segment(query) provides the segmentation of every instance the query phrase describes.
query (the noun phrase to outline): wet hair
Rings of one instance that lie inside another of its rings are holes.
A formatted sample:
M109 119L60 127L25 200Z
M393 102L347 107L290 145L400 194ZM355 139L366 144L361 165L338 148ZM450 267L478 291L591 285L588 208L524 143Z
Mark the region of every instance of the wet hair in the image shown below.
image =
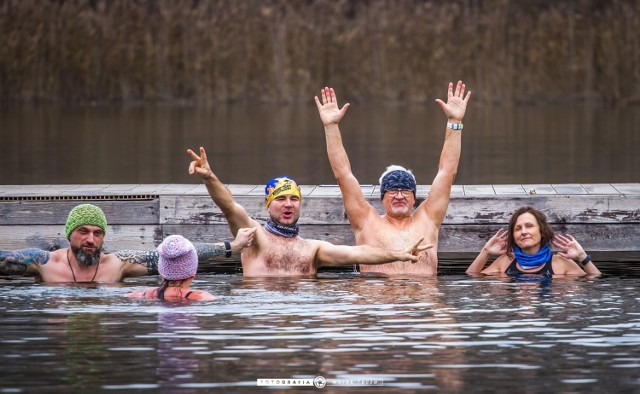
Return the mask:
M170 285L175 284L182 282L182 280L177 280L173 281L171 280L163 279L162 283L161 284L157 289L157 298L160 300L164 300L164 298L165 292Z
M158 288L157 295L158 299L163 300L164 300L164 294L169 285L169 281L165 279L164 278L161 284Z
M554 238L554 232L549 223L545 214L538 210L530 206L526 206L518 209L513 213L509 221L509 227L507 243L507 251L513 251L514 244L516 245L514 236L513 234L517 220L523 213L529 213L534 216L540 229L541 237L541 246L547 245Z

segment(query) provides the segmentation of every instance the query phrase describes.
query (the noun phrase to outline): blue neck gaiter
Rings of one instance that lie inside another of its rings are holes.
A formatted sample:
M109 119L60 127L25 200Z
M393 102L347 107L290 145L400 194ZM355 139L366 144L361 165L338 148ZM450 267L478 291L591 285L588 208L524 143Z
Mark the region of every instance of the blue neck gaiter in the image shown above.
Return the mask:
M552 254L550 248L550 244L548 243L540 249L537 253L533 254L526 254L516 245L513 246L513 250L517 261L522 268L526 269L530 269L538 267L544 264L552 258Z
M294 226L286 226L275 223L272 219L268 219L264 226L265 229L270 232L277 235L289 238L297 237L299 231L299 227L296 223Z

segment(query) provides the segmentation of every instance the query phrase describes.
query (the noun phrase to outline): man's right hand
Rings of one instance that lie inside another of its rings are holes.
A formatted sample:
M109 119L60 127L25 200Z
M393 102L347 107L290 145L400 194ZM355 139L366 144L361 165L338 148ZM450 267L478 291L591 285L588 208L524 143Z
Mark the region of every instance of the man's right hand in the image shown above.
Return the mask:
M196 174L205 180L213 177L214 175L209 165L204 147L200 147L200 157L196 154L190 149L187 150L187 154L190 155L193 160L190 164L188 170L188 174Z
M321 90L322 103L317 95L314 98L318 108L319 114L324 126L328 126L333 124L337 124L341 121L350 105L349 103L345 104L342 108L339 108L334 89L326 87Z

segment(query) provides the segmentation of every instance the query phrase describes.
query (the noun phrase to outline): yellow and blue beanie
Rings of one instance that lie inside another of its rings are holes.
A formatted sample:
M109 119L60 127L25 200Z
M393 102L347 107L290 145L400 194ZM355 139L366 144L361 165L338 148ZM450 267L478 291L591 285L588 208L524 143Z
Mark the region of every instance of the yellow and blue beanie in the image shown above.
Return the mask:
M302 197L300 189L297 184L292 178L285 176L282 176L271 179L266 185L265 188L265 199L266 207L268 208L273 200L278 197L282 195L295 195L302 200Z

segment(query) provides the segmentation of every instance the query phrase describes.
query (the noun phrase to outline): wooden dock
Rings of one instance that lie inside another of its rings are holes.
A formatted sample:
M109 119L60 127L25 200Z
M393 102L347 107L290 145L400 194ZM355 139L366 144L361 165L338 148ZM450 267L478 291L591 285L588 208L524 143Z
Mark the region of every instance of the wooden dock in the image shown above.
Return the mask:
M64 235L64 226L69 210L78 203L89 202L99 206L105 211L109 224L105 245L105 250L129 249L146 250L156 247L166 235L179 234L198 242L214 242L231 237L224 217L211 200L203 184L93 184L89 185L0 185L0 249L8 250L31 247L53 250L68 245ZM620 184L457 185L453 186L451 202L441 231L439 253L444 259L449 255L473 257L498 228L505 227L512 212L520 206L531 205L546 213L554 230L574 235L588 252L640 252L640 183ZM339 244L354 244L354 238L345 215L339 189L336 185L301 185L304 198L300 222L302 237L322 239ZM267 219L264 203L264 185L227 185L238 201L260 223ZM363 185L362 190L369 200L382 212L378 186ZM417 196L420 203L427 195L430 185L419 185Z

